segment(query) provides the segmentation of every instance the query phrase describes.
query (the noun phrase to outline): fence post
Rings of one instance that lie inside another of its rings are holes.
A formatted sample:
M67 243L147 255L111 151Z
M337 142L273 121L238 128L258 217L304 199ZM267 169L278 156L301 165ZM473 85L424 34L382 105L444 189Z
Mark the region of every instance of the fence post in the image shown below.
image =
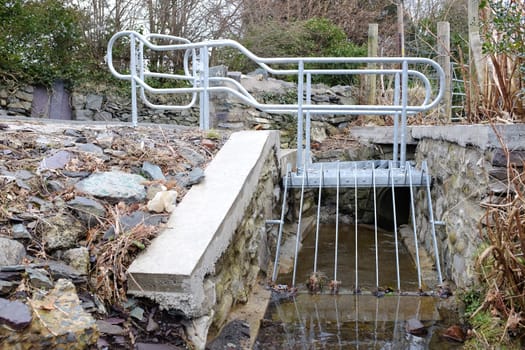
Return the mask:
M378 24L373 23L369 24L368 35L368 57L377 57L378 49ZM367 76L367 86L368 96L367 101L369 105L376 105L376 74L372 74ZM367 64L370 69L376 68L376 64Z
M445 74L445 89L441 107L439 109L439 113L440 119L446 122L450 122L451 118L451 99L452 95L451 86L452 88L451 79L450 45L450 26L449 22L443 21L437 23L437 34L438 38L437 42L438 62L443 69ZM444 115L444 119L440 117Z

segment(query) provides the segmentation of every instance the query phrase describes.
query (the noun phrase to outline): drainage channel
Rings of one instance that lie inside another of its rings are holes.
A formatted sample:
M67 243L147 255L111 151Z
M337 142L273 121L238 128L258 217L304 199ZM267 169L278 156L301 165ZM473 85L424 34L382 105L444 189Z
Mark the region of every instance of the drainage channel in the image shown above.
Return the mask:
M418 274L410 253L402 246L398 250L400 270L402 275L401 293L394 292L397 281L396 266L392 262L396 253L394 232L380 230L378 250L382 287L376 292L374 228L359 225L358 261L361 291L356 295L354 286L355 266L354 256L355 252L354 226L349 224L339 225L339 252L338 267L340 284L338 294L331 293L329 277L334 267L334 253L335 225L325 224L320 226L317 260L317 268L314 275L315 245L315 232L307 233L298 256L296 294L274 293L253 349L424 349L461 348L456 344L452 344L440 338L440 334L444 327L438 311L439 297L426 295L422 296L418 293ZM293 272L280 275L276 282L285 286L291 280Z

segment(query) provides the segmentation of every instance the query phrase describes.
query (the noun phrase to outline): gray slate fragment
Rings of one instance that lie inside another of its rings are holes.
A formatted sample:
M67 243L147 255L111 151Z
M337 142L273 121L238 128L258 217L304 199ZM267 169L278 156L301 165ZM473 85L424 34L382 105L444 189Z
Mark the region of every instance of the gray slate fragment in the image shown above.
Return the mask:
M8 238L0 237L0 266L4 266L17 265L21 263L26 254L25 248L22 244L17 241Z
M85 197L81 196L76 196L75 198L67 202L67 205L75 210L80 219L86 224L90 226L96 225L98 223L97 219L106 217L106 210L103 205L99 202L90 198Z
M96 321L97 327L98 329L101 334L112 335L122 335L126 334L126 330L118 325L114 325L106 321L102 320L98 320Z
M142 166L142 171L147 175L153 180L166 180L166 179L159 166L158 166L147 161L145 161Z
M132 229L136 226L142 223L147 226L156 226L160 224L164 219L166 215L153 215L149 213L142 211L136 211L131 214L120 217L119 224L121 230L125 232ZM103 237L106 240L114 238L115 234L115 230L114 227L110 227L105 233Z
M146 191L143 182L146 180L142 176L118 171L114 171L110 172L98 173L93 174L87 178L82 180L75 185L77 190L95 197L99 197L111 199L118 201L122 200L130 202L143 201L146 196Z
M18 285L18 283L10 281L2 280L0 278L0 295L4 296L8 295L14 291Z
M31 237L30 233L29 232L24 224L14 224L12 228L13 238L18 239L30 239Z
M61 150L51 156L44 158L40 163L38 168L40 171L45 170L51 170L60 169L64 167L71 159L71 153L67 151Z
M182 143L179 142L177 146L179 147L178 151L193 167L202 165L206 160L206 158L201 154L197 152L191 148L186 146Z
M47 271L43 269L26 269L27 274L28 272L30 282L32 286L36 288L41 288L50 289L54 286L48 275Z
M27 327L31 323L32 319L32 314L30 308L25 304L19 301L11 301L0 297L0 325L5 324L12 328L16 330L21 330Z
M80 144L77 146L78 150L82 151L83 152L90 153L98 155L104 155L103 150L102 148L94 144L90 143L85 143L87 144Z
M194 185L200 183L204 178L205 177L203 169L202 169L198 167L196 168L194 168L188 175L188 177L187 186Z

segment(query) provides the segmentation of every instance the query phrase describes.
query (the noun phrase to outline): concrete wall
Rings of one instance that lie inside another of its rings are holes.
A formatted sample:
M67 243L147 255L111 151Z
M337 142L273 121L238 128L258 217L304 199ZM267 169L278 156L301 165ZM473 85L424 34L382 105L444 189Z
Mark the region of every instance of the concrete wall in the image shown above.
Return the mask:
M278 131L241 131L233 134L206 168L204 180L191 188L169 219L167 227L131 265L128 270L128 293L153 299L163 308L177 310L190 319L188 335L192 337L196 334L198 339L193 339L199 349L203 347L209 327L219 328L224 322L231 308L237 303L245 303L260 271L266 271L269 259L269 239L265 222L275 218L273 211L279 200L280 192L279 182L280 178L278 159L279 145Z

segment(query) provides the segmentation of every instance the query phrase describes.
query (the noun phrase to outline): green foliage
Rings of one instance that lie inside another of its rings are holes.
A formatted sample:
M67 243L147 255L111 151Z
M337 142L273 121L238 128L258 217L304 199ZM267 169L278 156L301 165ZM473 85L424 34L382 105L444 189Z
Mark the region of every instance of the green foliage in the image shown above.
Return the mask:
M516 0L505 2L497 0L485 0L480 3L480 8L490 10L490 17L484 22L485 28L485 40L483 44L483 51L487 54L504 54L510 57L515 57L517 64L517 79L521 81L525 81L525 21L523 15L525 12L525 3L521 0ZM522 96L522 100L525 100L525 86L522 86L521 92Z
M72 80L82 75L83 69L83 45L82 35L78 25L79 13L74 9L64 7L60 1L56 0L29 1L19 0L0 0L0 54L0 72L29 83L49 85L57 79Z
M483 311L478 313L470 319L471 326L476 330L476 336L468 340L464 345L464 349L491 349L495 344L499 344L502 346L501 342L504 331L504 327L501 323L501 320L494 318L487 311ZM505 349L509 347L501 347Z
M347 41L346 35L342 29L326 19L315 18L310 20L285 23L273 21L248 29L241 42L244 46L257 55L261 57L365 57L367 52L366 46L360 46ZM258 67L242 54L232 50L221 50L216 53L215 62L219 64L225 64L232 70L247 72L252 71ZM313 76L313 82L321 82L331 85L353 83L353 78L349 76ZM343 64L335 65L319 64L305 66L308 68L355 68L355 65ZM277 77L290 80L294 77ZM282 65L277 68L291 68Z
M483 298L482 293L478 290L467 290L469 291L465 291L461 296L461 299L465 305L465 316L468 317L472 316L476 310L480 307L483 301L482 298Z
M520 57L525 59L525 22L523 15L525 8L525 4L521 1L513 1L503 2L499 0L486 0L481 3L480 7L491 10L490 20L485 22L486 30L485 40L483 46L485 53L503 53Z

